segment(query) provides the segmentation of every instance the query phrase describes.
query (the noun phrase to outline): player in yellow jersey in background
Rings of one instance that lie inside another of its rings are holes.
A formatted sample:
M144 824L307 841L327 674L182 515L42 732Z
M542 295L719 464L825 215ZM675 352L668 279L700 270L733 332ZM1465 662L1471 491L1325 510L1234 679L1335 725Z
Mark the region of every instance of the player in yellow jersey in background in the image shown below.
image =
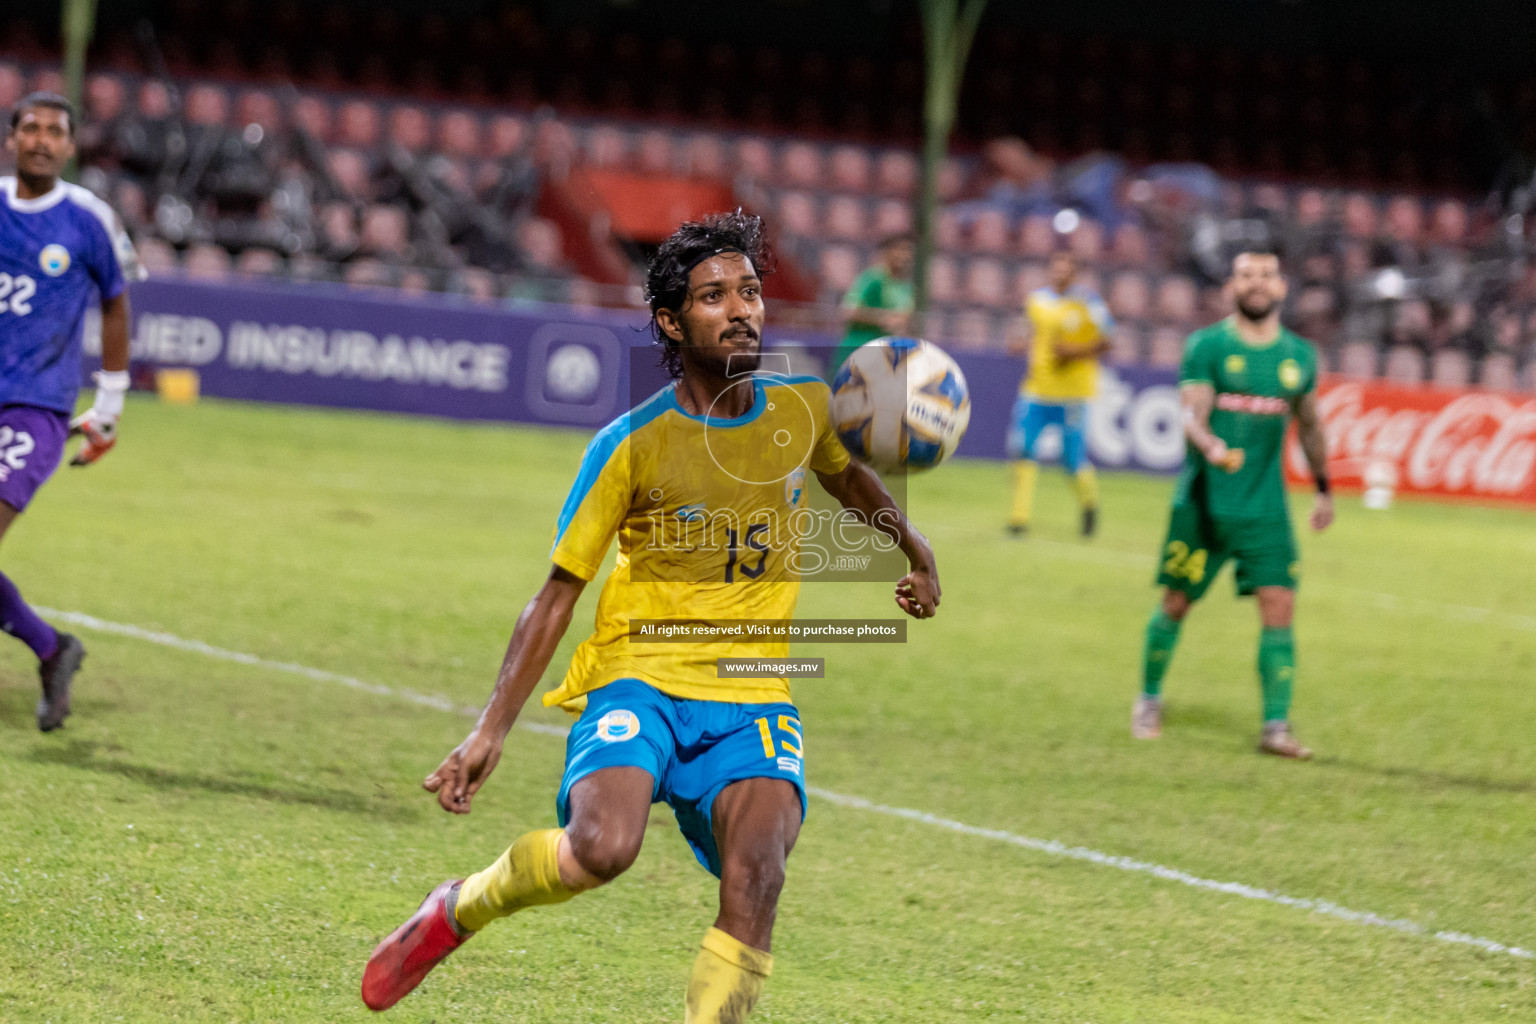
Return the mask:
M783 657L783 641L721 643L637 641L632 618L694 622L792 618L798 594L804 531L785 527L807 511L805 471L813 471L833 499L900 545L911 568L895 587L896 605L916 619L935 615L940 593L932 550L905 518L873 470L851 461L828 421L828 387L818 379L759 373L764 312L760 277L769 270L761 220L738 212L683 225L659 249L647 268L652 324L675 382L605 428L591 441L557 523L549 578L518 619L491 699L470 734L423 783L445 810L464 814L499 760L504 740L569 624L575 603L617 536L618 562L601 590L593 634L577 649L563 683L543 700L579 714L568 739L565 774L555 803L560 827L523 834L496 862L466 879L439 884L412 917L379 944L366 967L361 990L367 1006L385 1010L413 989L438 962L492 921L528 907L558 903L617 878L639 854L652 802L667 801L700 862L720 879L718 916L705 935L685 994L687 1024L737 1024L749 1014L771 970L770 939L786 864L805 815L804 733L785 678L720 679L718 657Z
M1089 402L1096 394L1099 356L1108 349L1113 323L1103 302L1094 291L1073 285L1079 268L1074 254L1058 250L1049 263L1050 286L1033 291L1025 301L1024 331L1015 337L1009 350L1018 356L1028 351L1030 365L1015 405L1008 438L1008 452L1014 460L1014 490L1008 525L1010 533L1023 534L1030 525L1038 466L1036 447L1044 428L1054 424L1062 429L1062 466L1071 475L1081 508L1081 533L1091 537L1097 524L1098 488L1086 441Z

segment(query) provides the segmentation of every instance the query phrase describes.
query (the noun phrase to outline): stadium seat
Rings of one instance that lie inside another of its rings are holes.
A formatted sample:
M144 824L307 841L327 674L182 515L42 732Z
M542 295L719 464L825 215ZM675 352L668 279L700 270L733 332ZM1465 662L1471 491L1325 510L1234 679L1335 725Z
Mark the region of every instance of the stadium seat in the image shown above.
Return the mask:
M913 228L911 205L906 201L894 199L884 199L877 202L871 234L877 240L899 234L910 232Z
M780 154L782 180L791 186L814 189L823 186L823 163L820 148L808 142L791 142L783 147Z
M1148 340L1147 360L1153 366L1167 368L1177 368L1182 361L1184 349L1184 335L1180 328L1168 325L1163 325L1153 329Z
M1536 394L1536 358L1528 359L1519 377L1522 389L1526 392Z
M312 94L305 94L296 99L290 112L292 122L324 145L331 141L333 119L331 105L322 97Z
M484 157L495 160L502 160L520 151L527 138L527 126L520 118L507 114L499 114L492 118L484 138Z
M338 144L364 150L373 150L380 142L380 118L378 110L373 104L360 100L352 100L343 104L339 111L336 138Z
M85 90L85 112L89 121L99 125L118 117L124 112L126 104L126 88L118 75L98 73L87 78ZM0 95L0 109L9 109L20 96L8 99ZM0 64L0 94L7 90L3 80L6 67Z
M674 147L672 138L668 132L653 129L641 132L636 147L636 163L640 171L650 174L671 174L674 170Z
M212 127L221 127L227 123L229 110L228 98L223 90L210 84L200 84L194 86L187 91L185 103L185 117L190 124Z
M1104 233L1102 225L1094 219L1083 217L1075 230L1066 236L1066 241L1069 248L1083 263L1090 266L1098 263L1102 255L1104 239Z
M929 296L932 301L938 303L950 303L958 300L959 294L958 272L955 262L951 257L937 253L931 260L929 266Z
M443 114L437 122L439 151L451 156L467 159L478 158L481 152L480 121L472 114L463 110L454 110Z
M1335 371L1346 378L1361 380L1373 379L1377 375L1378 361L1378 351L1374 342L1359 340L1348 342L1340 347Z
M1008 276L1002 263L994 258L974 257L968 262L964 275L963 294L966 301L988 307L1004 307L1010 305L1008 290Z
M1013 292L1016 304L1021 310L1024 301L1032 292L1048 285L1049 281L1046 265L1038 261L1026 261L1018 266L1015 272Z
M1425 380L1425 361L1423 353L1416 347L1408 345L1394 345L1388 350L1385 362L1383 376L1390 382L1406 385L1419 385Z
M962 248L963 234L962 223L958 214L951 210L939 210L934 226L934 241L938 250L945 252L956 252Z
M908 197L916 190L919 174L919 164L915 154L900 150L888 150L880 154L876 161L875 180L876 191L883 195Z
M834 195L828 199L826 207L825 226L825 234L830 238L855 241L864 239L868 231L868 224L863 202L854 196Z
M1145 267L1150 261L1149 243L1146 234L1138 224L1126 223L1117 228L1111 239L1108 254L1108 261L1117 266L1136 269Z
M1165 276L1157 285L1154 306L1155 314L1159 319L1179 323L1188 323L1194 319L1197 303L1197 291L1192 280L1187 277L1175 274Z
M735 162L738 170L758 180L772 181L774 164L772 146L762 138L748 136L737 139L735 145Z
M1471 382L1471 360L1466 352L1458 348L1444 348L1435 352L1430 362L1430 380L1433 385L1444 388L1461 389L1468 387Z
M431 141L431 122L424 110L419 106L412 104L402 104L394 108L390 113L388 123L390 142L412 153L422 153L427 149Z
M968 167L956 157L948 157L940 168L936 185L936 192L940 202L947 203L956 200L963 190L968 174Z
M829 172L829 184L836 189L862 194L868 192L870 187L871 161L868 150L862 146L843 145L835 148L831 153Z
M355 199L368 199L371 195L372 190L368 160L355 150L345 149L333 149L328 154L327 159L330 171L337 184Z
M689 137L684 148L684 156L686 171L691 175L700 177L719 178L727 176L730 170L725 146L719 135L709 134L700 134Z
M988 209L981 212L971 223L969 233L969 244L973 251L997 255L1007 254L1012 247L1012 229L1006 214L999 210Z
M821 247L818 256L818 269L822 285L827 294L829 301L837 302L853 283L861 268L861 261L858 253L847 245L829 245Z
M342 280L348 287L359 288L384 288L394 285L395 276L388 265L378 259L364 258L349 262L343 270Z
M1344 200L1342 210L1342 223L1345 234L1356 239L1371 239L1375 237L1377 225L1376 208L1371 196L1358 192L1348 195Z
M625 132L615 126L603 124L595 126L586 133L583 148L583 157L586 164L599 168L615 168L625 166L629 161L629 141Z
M152 276L168 273L175 273L179 271L179 263L176 252L170 245L158 238L149 237L136 240L135 246L141 266Z
M1109 361L1118 364L1136 364L1142 361L1142 330L1138 324L1126 321L1118 321L1110 337L1111 346L1108 356Z
M269 277L280 276L284 271L283 261L274 251L262 248L253 248L243 251L234 261L234 271L240 275L256 277Z
M241 92L237 100L235 121L237 125L246 126L253 124L259 125L269 134L280 131L284 123L281 108L274 96L265 89L248 89Z
M1054 251L1056 244L1056 235L1049 218L1042 215L1032 214L1024 218L1020 225L1019 231L1020 235L1019 248L1026 257L1045 259Z
M362 214L359 235L361 252L367 255L389 259L396 259L404 256L409 240L409 221L405 210L392 205L374 204L365 208Z
M201 280L222 280L231 274L231 260L228 252L217 245L199 244L191 247L187 253L183 265L183 272L190 278Z
M538 268L551 270L561 268L565 262L561 229L552 221L541 218L529 218L519 225L517 232L517 243L522 255L528 263Z
M8 63L0 63L0 108L9 110L26 93L26 83L19 69L15 65Z
M790 235L812 237L818 233L818 219L815 199L809 193L797 191L787 191L780 194L777 205L779 222L776 226L779 230Z
M1117 320L1140 320L1146 317L1149 311L1149 289L1145 276L1133 271L1122 271L1113 278L1106 300L1111 313Z
M1483 357L1479 369L1479 386L1483 389L1493 391L1508 392L1516 390L1518 386L1518 375L1514 356L1507 352L1493 352Z
M993 338L993 327L992 318L985 311L973 309L962 309L956 313L950 324L947 337L955 349L963 351L973 351L984 350L992 346Z

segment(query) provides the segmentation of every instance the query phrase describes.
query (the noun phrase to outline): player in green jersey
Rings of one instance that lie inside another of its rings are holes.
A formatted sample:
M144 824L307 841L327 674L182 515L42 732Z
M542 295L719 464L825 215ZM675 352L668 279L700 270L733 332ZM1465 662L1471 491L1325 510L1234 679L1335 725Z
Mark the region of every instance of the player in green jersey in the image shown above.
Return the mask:
M1305 457L1318 484L1310 522L1313 530L1324 530L1335 516L1326 473L1326 443L1316 405L1316 353L1310 343L1281 326L1278 314L1287 289L1276 254L1249 250L1235 256L1229 285L1237 306L1234 315L1189 337L1181 367L1180 390L1188 452L1174 498L1157 581L1166 591L1147 629L1142 693L1133 710L1132 735L1151 740L1162 733L1161 686L1185 617L1228 559L1234 560L1238 594L1256 596L1262 628L1257 658L1263 702L1262 752L1301 760L1312 756L1293 736L1288 721L1295 663L1292 624L1298 565L1281 464L1288 421L1294 414Z
M898 233L881 240L878 260L856 278L843 299L843 313L846 331L835 351L827 371L827 380L831 381L838 370L856 348L879 337L903 335L909 330L914 301L912 275L916 239L910 233Z

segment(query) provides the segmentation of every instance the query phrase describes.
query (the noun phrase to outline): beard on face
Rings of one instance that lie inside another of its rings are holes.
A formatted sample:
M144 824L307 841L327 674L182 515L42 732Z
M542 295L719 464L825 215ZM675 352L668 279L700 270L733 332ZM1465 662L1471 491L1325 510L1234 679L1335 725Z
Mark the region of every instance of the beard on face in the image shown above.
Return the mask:
M1240 296L1237 300L1237 307L1241 314L1248 319L1255 321L1262 320L1272 312L1277 304L1275 300L1266 295L1261 294L1247 297Z
M685 342L684 348L692 348L692 356L699 368L708 373L723 377L734 377L755 372L761 364L761 339L757 331L749 327L744 328L734 326L719 334L708 347ZM745 332L754 347L745 350L719 347L731 339L733 344L736 336Z

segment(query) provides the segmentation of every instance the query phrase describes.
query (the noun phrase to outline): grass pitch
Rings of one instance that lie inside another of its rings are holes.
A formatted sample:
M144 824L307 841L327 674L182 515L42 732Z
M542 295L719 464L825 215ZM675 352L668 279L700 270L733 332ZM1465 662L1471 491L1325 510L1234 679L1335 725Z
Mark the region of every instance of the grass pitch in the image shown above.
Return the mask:
M1296 765L1257 756L1256 612L1222 580L1190 620L1170 674L1165 738L1136 744L1126 732L1170 482L1110 475L1100 538L1078 542L1066 485L1046 473L1032 538L1004 537L1005 471L972 462L911 481L911 511L938 551L945 600L939 618L912 626L906 646L802 647L828 658L828 678L798 685L813 786L1084 848L1536 949L1536 590L1536 519L1526 512L1419 503L1371 514L1345 496L1333 531L1305 538L1295 722L1319 759ZM550 825L564 747L559 738L518 729L469 819L447 817L416 784L467 730L467 718L377 694L82 628L90 652L67 728L45 737L34 731L34 665L16 642L0 651L0 1022L364 1021L356 989L366 954L438 881L485 865L520 831ZM514 617L545 575L549 533L586 438L577 434L208 402L188 409L133 402L118 452L89 471L62 469L6 540L0 562L33 602L476 705L487 695ZM754 1020L811 1022L1088 1021L1516 1021L1536 1018L1536 962L1176 884L813 799L779 915L775 973ZM388 1015L392 1021L677 1022L695 944L713 917L714 889L660 807L639 864L609 889L493 925ZM888 585L807 586L802 616L892 615ZM593 613L594 585L551 672L553 682ZM563 717L530 707L528 719L562 725Z

